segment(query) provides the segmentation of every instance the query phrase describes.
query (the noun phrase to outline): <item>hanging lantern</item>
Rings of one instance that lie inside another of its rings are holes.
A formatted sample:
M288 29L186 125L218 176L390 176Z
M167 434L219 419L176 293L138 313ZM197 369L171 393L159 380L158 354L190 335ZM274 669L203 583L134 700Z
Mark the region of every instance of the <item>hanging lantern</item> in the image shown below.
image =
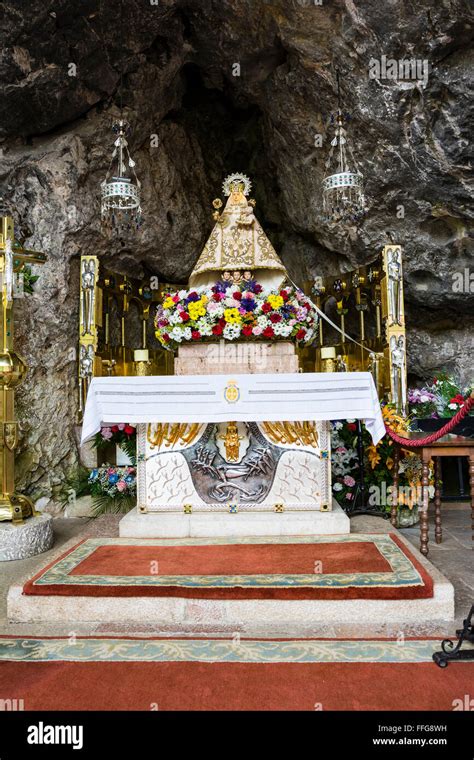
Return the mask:
M340 106L339 74L338 77L338 93L339 107L336 117L332 116L331 120L335 125L335 135L331 143L330 151L325 165L326 171L323 181L323 221L329 224L355 224L361 220L365 213L365 199L363 189L363 175L359 170L351 148L348 143L346 130L344 126L345 119Z
M122 118L111 127L116 137L110 165L105 179L101 185L101 211L102 227L105 232L111 234L120 234L139 229L141 222L140 189L140 183L135 172L135 161L131 158L126 137L130 134L130 126Z

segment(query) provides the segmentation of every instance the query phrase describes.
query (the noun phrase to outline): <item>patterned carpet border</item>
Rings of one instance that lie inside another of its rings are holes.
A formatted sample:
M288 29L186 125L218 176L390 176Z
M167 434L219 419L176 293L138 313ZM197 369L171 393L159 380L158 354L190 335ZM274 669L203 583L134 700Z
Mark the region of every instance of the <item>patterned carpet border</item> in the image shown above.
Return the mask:
M432 662L432 654L439 649L439 641L434 639L400 640L286 640L280 641L237 639L230 640L214 639L149 639L117 638L37 638L1 637L0 642L0 661L33 662L184 662L217 663L411 663ZM474 676L474 660L472 664Z
M245 575L148 575L144 576L70 575L73 570L99 547L110 545L133 546L146 544L150 546L191 546L241 544L268 544L277 542L275 537L179 539L146 539L88 538L40 572L25 585L25 593L34 594L34 588L50 586L101 587L161 587L202 588L284 588L385 588L424 587L424 579L407 553L407 549L395 541L391 534L350 534L337 536L322 536L278 537L278 543L299 544L373 542L391 567L392 573L297 574Z

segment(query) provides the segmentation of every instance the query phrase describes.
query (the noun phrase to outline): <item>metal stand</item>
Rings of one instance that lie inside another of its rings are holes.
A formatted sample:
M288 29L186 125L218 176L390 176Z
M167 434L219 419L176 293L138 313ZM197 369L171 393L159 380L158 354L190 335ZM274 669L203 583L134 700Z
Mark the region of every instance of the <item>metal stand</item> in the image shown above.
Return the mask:
M462 650L462 644L466 641L474 644L474 625L472 621L474 614L474 603L471 608L468 616L463 622L463 628L456 631L458 640L457 645L449 639L443 640L441 644L442 651L433 653L433 660L441 668L447 667L450 660L465 661L474 660L474 648Z
M372 505L368 505L366 499L365 473L364 462L364 450L362 428L362 424L361 420L357 420L357 451L359 470L358 482L356 488L354 498L352 502L345 511L350 518L356 515L369 515L376 516L388 519L389 515L383 506Z

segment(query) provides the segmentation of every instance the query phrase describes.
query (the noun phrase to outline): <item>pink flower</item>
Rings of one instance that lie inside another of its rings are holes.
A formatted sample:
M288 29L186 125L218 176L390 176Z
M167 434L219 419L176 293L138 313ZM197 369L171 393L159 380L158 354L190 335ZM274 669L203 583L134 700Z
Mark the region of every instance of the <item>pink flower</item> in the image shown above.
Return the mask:
M111 438L113 434L110 427L105 427L101 429L101 437L107 440Z
M107 475L111 475L115 474L115 468L113 467L109 467L107 471Z
M123 431L125 427L125 423L119 423L118 426L119 430Z
M348 475L346 475L343 480L344 484L347 486L352 488L355 484L355 480L352 476Z
M336 447L336 452L339 453L346 453L346 448L342 446L341 446L337 448Z
M116 487L118 491L122 492L127 489L127 484L125 481L121 480L120 480L116 483Z
M346 499L348 500L352 500L353 496L354 495L350 492L347 492L346 495Z
M255 326L252 331L253 334L257 336L261 335L264 329L258 326Z

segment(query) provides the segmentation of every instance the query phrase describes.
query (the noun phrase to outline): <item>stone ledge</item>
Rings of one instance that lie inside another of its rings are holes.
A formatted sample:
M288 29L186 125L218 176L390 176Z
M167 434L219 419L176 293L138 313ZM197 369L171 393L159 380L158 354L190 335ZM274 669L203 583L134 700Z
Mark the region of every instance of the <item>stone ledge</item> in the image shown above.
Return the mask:
M195 512L189 515L182 512L140 513L135 508L122 518L119 524L119 536L126 538L216 537L311 535L349 534L350 530L350 519L337 503L333 501L333 510L326 512L315 511L285 512L281 513L269 512L242 512L235 514L220 512L207 513Z

